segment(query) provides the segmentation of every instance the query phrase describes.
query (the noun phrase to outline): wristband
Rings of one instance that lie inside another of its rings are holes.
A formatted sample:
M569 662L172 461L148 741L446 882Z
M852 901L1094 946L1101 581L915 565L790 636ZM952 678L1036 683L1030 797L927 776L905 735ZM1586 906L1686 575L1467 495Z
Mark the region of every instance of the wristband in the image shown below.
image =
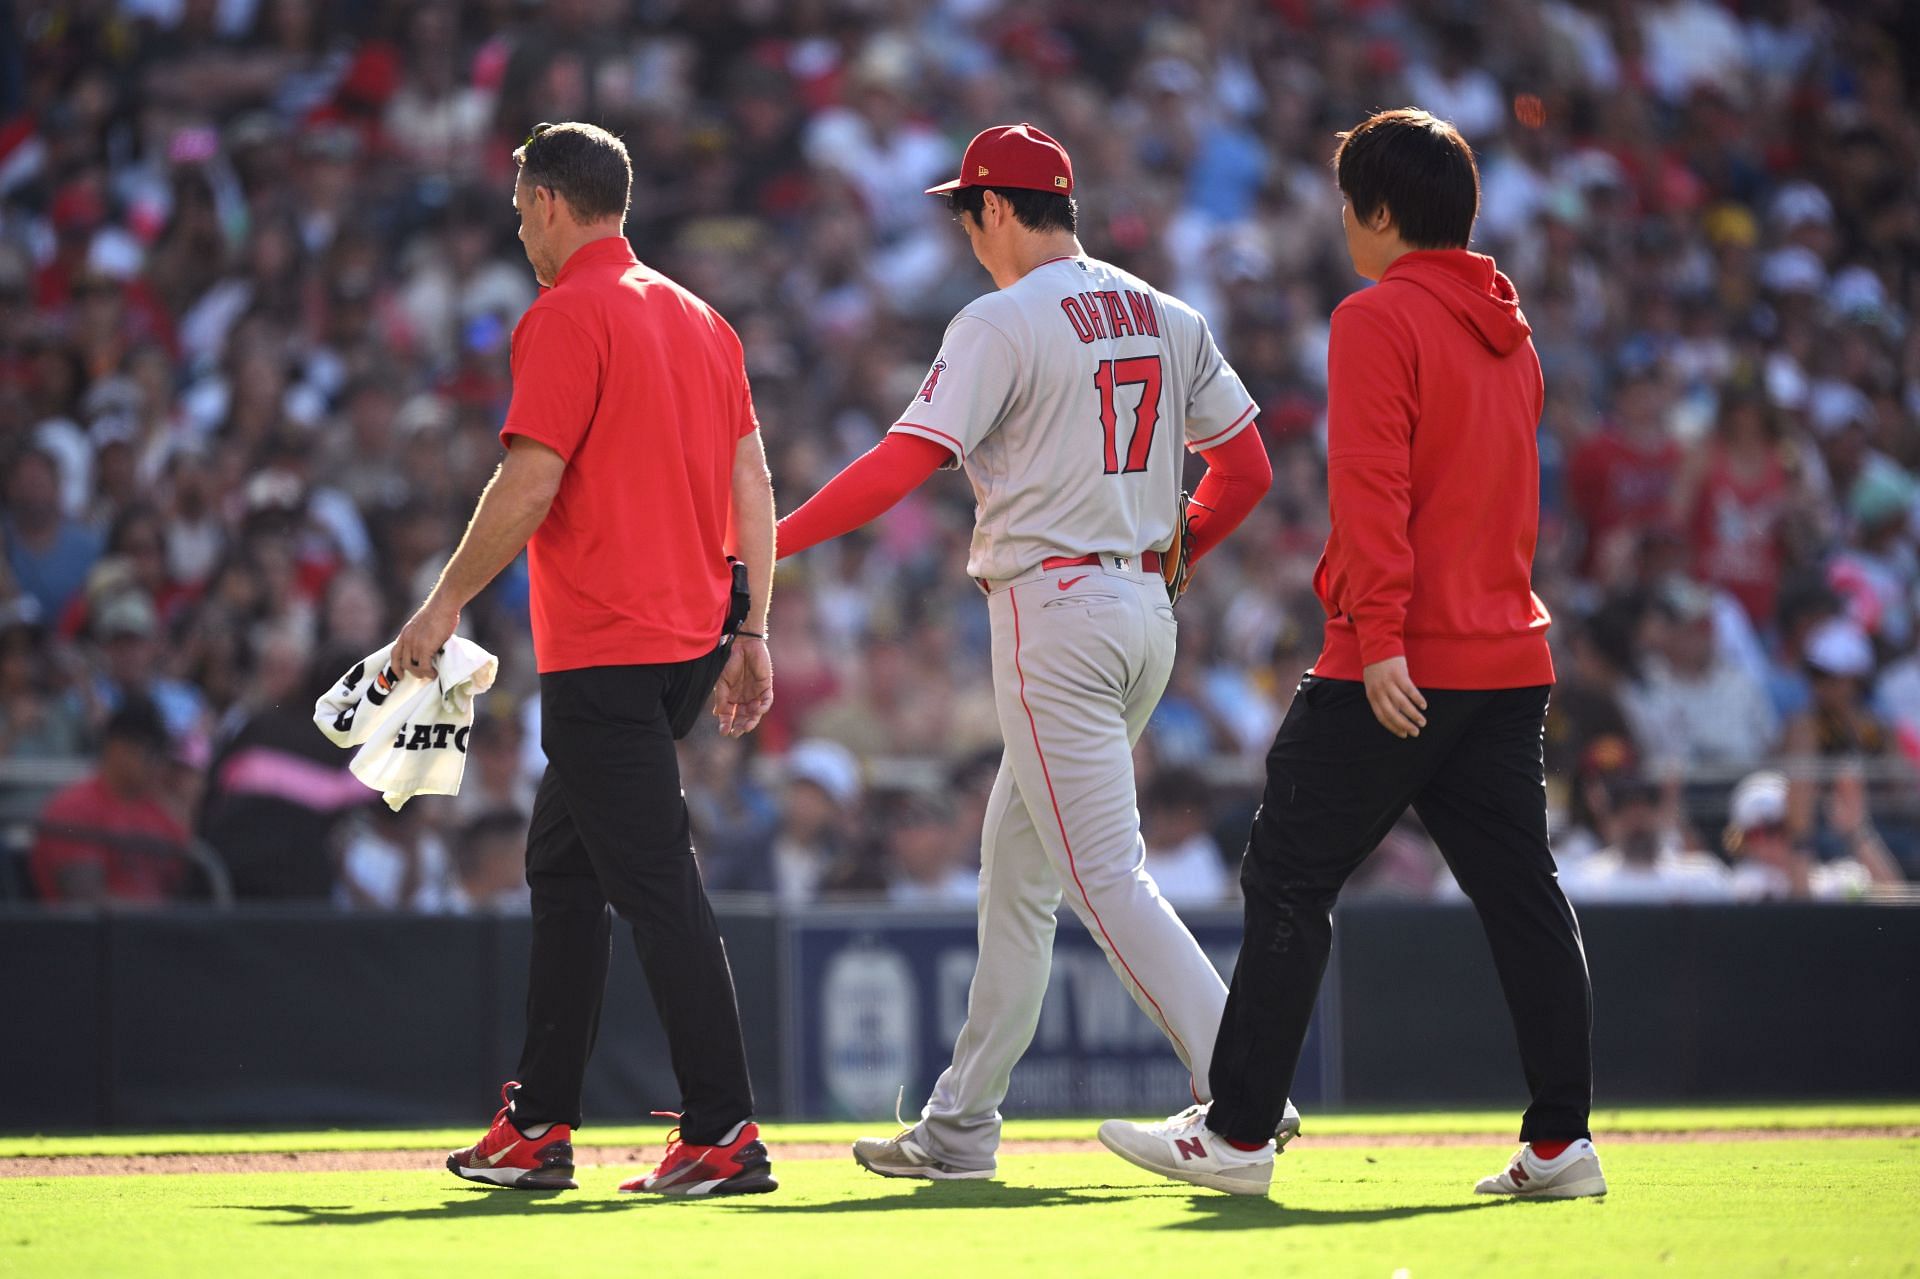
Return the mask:
M740 630L735 632L736 637L754 638L765 641L767 637L766 633L762 632L755 632Z

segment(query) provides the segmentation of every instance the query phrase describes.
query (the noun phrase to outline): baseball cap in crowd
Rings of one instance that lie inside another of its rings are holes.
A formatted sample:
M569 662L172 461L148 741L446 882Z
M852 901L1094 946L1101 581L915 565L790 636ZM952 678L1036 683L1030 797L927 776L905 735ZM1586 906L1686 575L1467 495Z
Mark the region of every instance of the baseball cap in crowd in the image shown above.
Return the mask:
M1736 785L1730 799L1728 823L1731 828L1743 833L1784 823L1787 813L1788 783L1783 774L1772 771L1760 771L1747 776Z
M1845 618L1833 618L1819 625L1808 636L1805 647L1805 662L1818 673L1843 678L1862 679L1871 675L1876 664L1872 644L1864 630L1856 623Z
M1073 189L1072 166L1066 150L1056 139L1028 123L992 127L977 134L965 149L959 178L925 190L927 195L943 195L962 188L975 186L1034 190L1069 196Z
M1798 181L1786 185L1774 197L1769 212L1775 227L1786 233L1806 225L1826 226L1831 224L1834 216L1831 201L1821 189L1810 182Z
M861 785L860 766L855 756L843 746L827 739L807 739L795 744L786 757L786 775L789 782L806 782L818 787L837 804L844 807L858 800Z
M101 608L96 623L97 632L102 640L126 636L148 637L156 631L158 621L156 610L145 594L138 591L125 591L114 596Z
M108 741L128 741L162 753L169 749L170 741L163 718L155 705L145 697L129 696L109 717L104 727L103 738Z
M1762 284L1769 291L1782 294L1821 294L1828 286L1828 273L1819 256L1811 250L1799 245L1791 245L1774 251L1763 260L1760 272Z
M1868 466L1855 481L1846 497L1847 510L1853 519L1865 528L1876 529L1889 521L1906 521L1912 519L1916 498L1916 487L1913 479L1894 465Z

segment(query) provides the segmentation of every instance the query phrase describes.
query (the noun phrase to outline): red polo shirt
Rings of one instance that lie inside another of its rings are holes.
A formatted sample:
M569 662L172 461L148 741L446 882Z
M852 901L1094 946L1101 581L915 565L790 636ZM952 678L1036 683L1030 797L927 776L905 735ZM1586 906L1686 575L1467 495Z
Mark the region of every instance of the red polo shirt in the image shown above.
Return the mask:
M736 442L757 429L739 338L717 312L687 290L638 262L624 237L607 237L577 249L515 328L511 356L513 395L501 436L521 435L555 449L567 463L559 493L529 545L532 628L538 669L543 673L597 666L680 662L708 653L719 640L732 579L725 558Z

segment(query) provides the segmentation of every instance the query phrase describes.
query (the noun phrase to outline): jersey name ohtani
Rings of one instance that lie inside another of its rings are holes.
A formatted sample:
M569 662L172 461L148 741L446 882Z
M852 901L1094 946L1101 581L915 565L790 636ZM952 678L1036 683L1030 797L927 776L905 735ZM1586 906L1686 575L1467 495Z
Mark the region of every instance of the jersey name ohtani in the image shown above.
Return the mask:
M1063 298L1059 304L1082 344L1110 337L1135 336L1160 338L1160 331L1156 309L1150 296L1138 291L1126 289L1085 292Z

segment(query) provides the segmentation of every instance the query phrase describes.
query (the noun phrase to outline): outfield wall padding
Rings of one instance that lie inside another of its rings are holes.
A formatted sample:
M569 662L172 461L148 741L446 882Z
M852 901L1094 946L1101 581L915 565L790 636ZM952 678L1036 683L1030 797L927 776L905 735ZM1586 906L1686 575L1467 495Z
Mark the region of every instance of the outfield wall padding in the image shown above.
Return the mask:
M472 1123L485 1117L515 1065L522 1024L528 923L523 919L421 917L281 909L0 914L0 1076L7 1084L4 1130ZM1596 989L1596 1078L1600 1103L1768 1098L1920 1095L1920 907L1877 905L1590 909L1581 912ZM906 1085L910 1111L941 1063L938 1041L963 1010L970 915L914 913L852 907L787 918L760 900L719 901L762 1111L804 1117L889 1109L895 1086ZM1478 923L1468 907L1358 905L1339 911L1335 954L1296 1095L1303 1105L1520 1105L1525 1101L1513 1038ZM1009 1104L1029 1113L1153 1106L1170 1076L1138 1011L1103 998L1110 978L1075 922L1062 920L1062 957L1032 1065ZM628 935L616 927L607 1006L587 1087L588 1120L629 1121L675 1106L677 1091ZM1236 913L1192 912L1193 927L1223 964L1231 954Z

